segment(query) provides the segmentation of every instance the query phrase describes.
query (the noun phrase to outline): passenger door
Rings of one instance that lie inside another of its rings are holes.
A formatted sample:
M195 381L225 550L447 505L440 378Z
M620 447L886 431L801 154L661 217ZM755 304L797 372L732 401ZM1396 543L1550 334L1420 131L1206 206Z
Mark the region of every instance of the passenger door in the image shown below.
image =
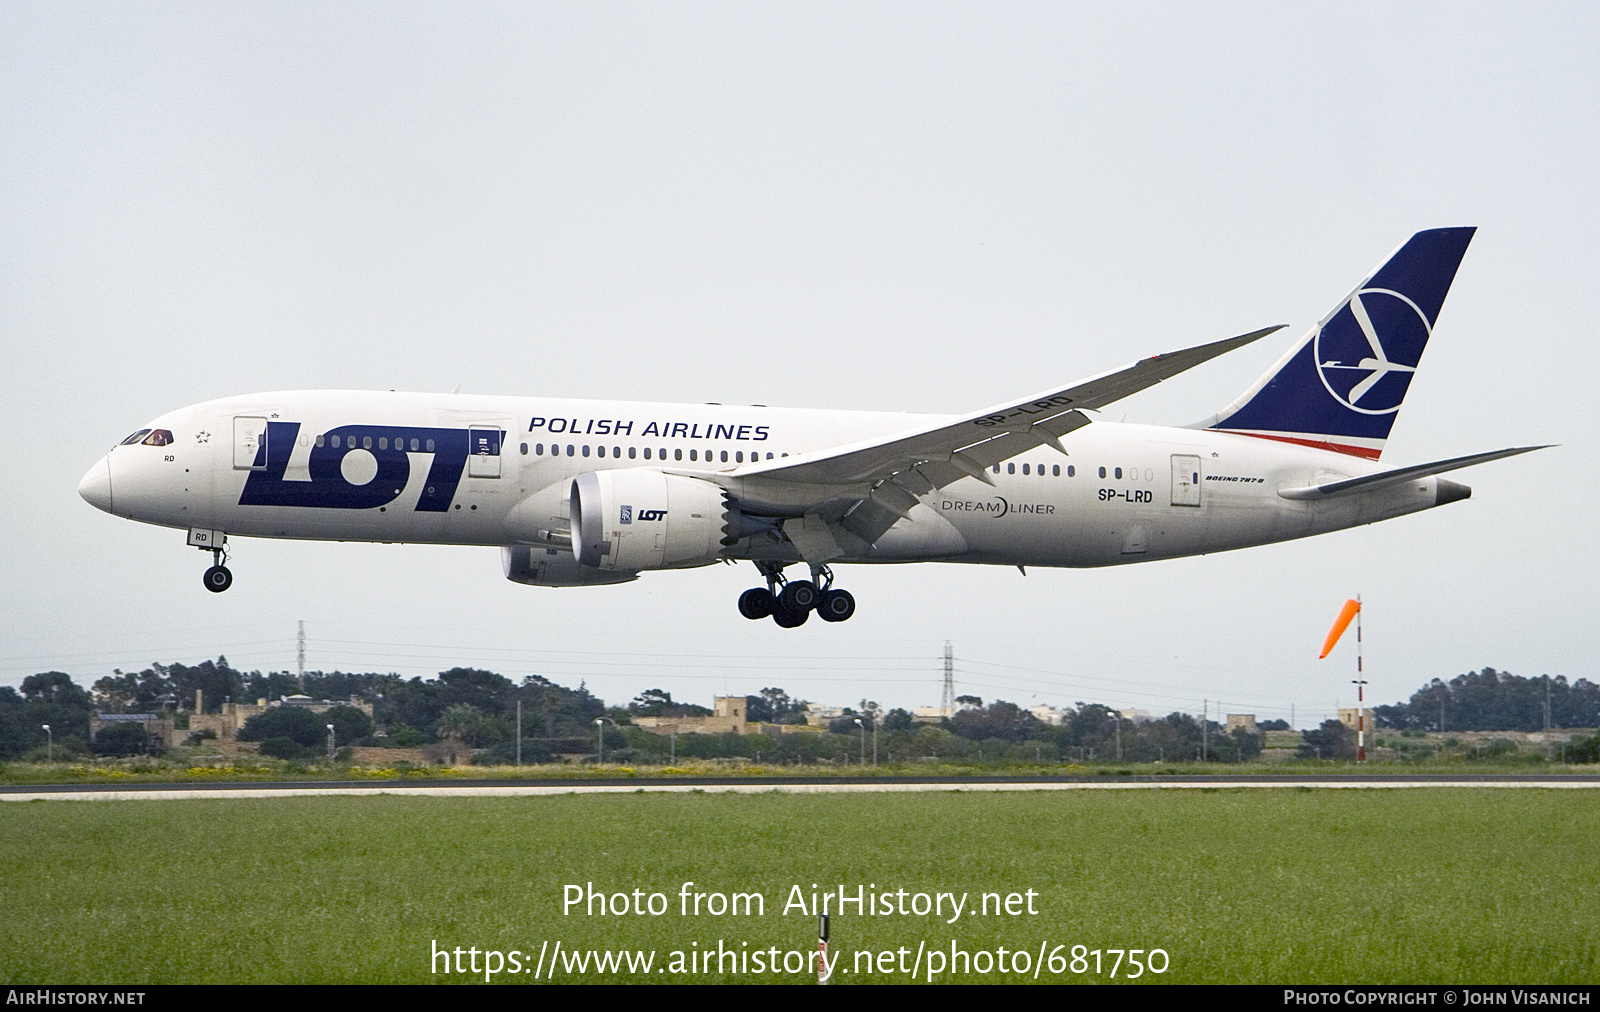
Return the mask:
M267 421L266 417L250 416L235 416L234 421L234 461L233 466L235 470L265 470L267 458L266 450L267 440Z
M1200 475L1201 463L1199 455L1173 454L1171 458L1171 505L1176 506L1197 507L1201 505Z

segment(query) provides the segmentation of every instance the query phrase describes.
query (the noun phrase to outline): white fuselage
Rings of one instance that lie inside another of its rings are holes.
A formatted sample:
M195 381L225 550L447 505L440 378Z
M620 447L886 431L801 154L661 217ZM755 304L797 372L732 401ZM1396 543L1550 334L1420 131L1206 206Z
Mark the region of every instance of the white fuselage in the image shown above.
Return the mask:
M537 543L543 532L568 530L568 488L583 472L646 467L699 477L736 470L742 462L790 457L925 426L936 417L896 413L380 392L298 391L229 398L174 411L148 424L173 435L169 445L118 445L85 480L85 497L115 515L152 524L254 537L499 546ZM1066 454L1041 446L986 472L993 485L969 478L930 492L875 545L838 562L942 561L1033 566L1092 567L1229 550L1347 528L1435 506L1440 480L1423 478L1361 494L1312 501L1281 498L1277 491L1372 473L1376 462L1289 443L1222 432L1095 421L1069 436ZM329 464L333 435L367 444ZM753 558L749 541L725 547L721 558ZM256 452L263 431L272 452Z

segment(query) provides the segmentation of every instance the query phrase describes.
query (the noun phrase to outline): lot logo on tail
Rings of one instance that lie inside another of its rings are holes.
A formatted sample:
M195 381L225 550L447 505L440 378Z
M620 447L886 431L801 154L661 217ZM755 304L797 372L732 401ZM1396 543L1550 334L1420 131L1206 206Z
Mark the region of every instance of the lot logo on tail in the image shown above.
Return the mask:
M1413 300L1391 290L1370 288L1361 290L1319 330L1315 340L1314 354L1318 372L1327 391L1350 409L1365 414L1389 414L1398 411L1432 330L1426 316Z
M1204 425L1211 428L1327 449L1372 459L1380 456L1437 320L1462 258L1474 234L1474 228L1446 228L1418 232L1363 281L1265 375Z

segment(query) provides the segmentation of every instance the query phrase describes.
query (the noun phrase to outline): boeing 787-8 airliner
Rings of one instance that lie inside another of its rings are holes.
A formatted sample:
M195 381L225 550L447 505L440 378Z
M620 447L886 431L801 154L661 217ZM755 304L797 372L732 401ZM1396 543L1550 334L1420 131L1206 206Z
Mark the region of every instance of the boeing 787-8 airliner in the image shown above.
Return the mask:
M851 618L855 599L835 583L835 564L933 562L1062 567L1105 566L1217 552L1340 530L1465 499L1471 490L1436 475L1538 447L1518 447L1394 469L1377 464L1474 228L1419 231L1370 274L1255 384L1210 419L1180 428L1112 423L1089 413L1282 328L1274 327L1177 352L971 413L950 415L363 391L295 391L230 397L176 410L141 427L93 466L79 487L86 501L120 517L186 530L189 544L214 553L203 583L219 593L233 582L225 562L228 536L500 546L507 578L535 586L566 587L631 582L643 572L751 560L765 582L739 597L741 614L793 628L815 613L828 622ZM785 580L784 569L803 565L807 578Z

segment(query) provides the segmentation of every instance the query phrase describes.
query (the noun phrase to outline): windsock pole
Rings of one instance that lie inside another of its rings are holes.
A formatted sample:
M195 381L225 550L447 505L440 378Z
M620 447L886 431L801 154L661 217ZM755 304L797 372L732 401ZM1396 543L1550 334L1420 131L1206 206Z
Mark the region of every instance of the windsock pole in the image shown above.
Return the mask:
M830 914L824 913L819 916L818 933L818 939L817 984L822 985L830 984L832 967L828 959L829 943Z
M1364 677L1362 643L1360 598L1359 593L1356 598L1357 605L1356 616L1358 663L1358 679L1354 681L1358 687L1358 706L1357 710L1358 722L1358 763L1366 762L1364 731L1364 687L1366 683Z
M1362 647L1361 616L1362 607L1359 596L1344 603L1336 620L1326 638L1319 659L1326 658L1335 646L1353 618L1357 631L1357 642L1358 678L1352 682L1358 686L1357 726L1358 730L1358 762L1365 762L1364 689L1366 682L1364 678Z

